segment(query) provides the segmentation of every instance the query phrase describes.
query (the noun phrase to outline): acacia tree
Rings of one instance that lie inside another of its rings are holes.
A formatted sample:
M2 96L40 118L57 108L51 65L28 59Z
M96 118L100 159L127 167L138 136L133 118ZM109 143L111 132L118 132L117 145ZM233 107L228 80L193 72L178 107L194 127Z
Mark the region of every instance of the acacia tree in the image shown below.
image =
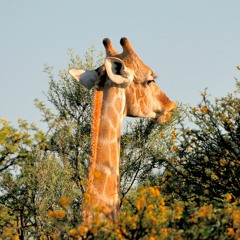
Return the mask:
M239 208L239 140L240 132L239 119L239 102L240 85L237 81L237 92L215 100L215 104L210 102L205 92L202 95L202 100L198 106L193 108L179 106L171 122L160 126L149 120L140 119L127 123L122 135L121 144L121 213L118 226L99 226L94 229L88 229L83 226L77 227L81 221L81 210L87 179L90 149L92 98L93 91L87 91L82 86L71 79L66 70L61 70L56 81L52 67L45 66L45 71L49 78L49 90L46 94L47 99L52 105L52 110L46 107L44 103L38 100L34 102L43 115L42 121L46 124L45 132L39 129L34 125L19 119L19 128L14 128L6 120L1 120L0 139L0 234L2 239L17 236L21 239L36 238L59 239L67 239L79 235L93 239L121 239L147 238L160 236L160 240L178 236L192 239L196 236L203 239L212 238L222 234L233 238L238 235L236 228L238 224ZM90 47L83 59L70 50L70 63L68 68L78 68L93 69L102 64L103 58L101 53L96 56L94 47ZM219 232L216 227L220 221L221 227ZM216 214L213 218L211 214L214 210ZM213 210L213 205L219 208ZM226 205L226 195L228 200Z
M171 138L166 139L167 142L172 144L172 156L168 153L168 159L165 160L165 171L163 176L160 180L167 194L172 194L173 198L178 198L184 201L193 201L200 205L212 202L221 203L224 194L231 194L237 200L240 196L239 188L240 190L240 140L240 100L239 96L240 90L240 84L237 80L236 85L236 90L233 94L229 94L225 97L220 98L216 98L214 104L209 100L205 90L202 94L202 101L195 107L188 109L189 115L189 120L194 127L189 127L182 121L179 122L179 127L172 132Z
M19 119L19 128L14 128L6 121L2 119L2 127L0 131L1 140L0 155L4 160L8 167L3 169L0 176L0 227L0 234L4 239L8 236L17 236L21 239L27 239L31 237L39 237L47 231L48 222L48 210L54 208L58 200L63 196L72 198L76 197L76 191L67 168L63 168L57 157L49 150L50 144L47 133L39 129L33 124L29 124L25 121ZM13 159L12 164L8 165L11 159ZM72 192L69 192L69 187Z
M66 213L63 211L58 214L59 221L65 220L69 222L69 226L79 224L81 217L80 208L85 185L84 180L87 174L87 166L88 156L90 152L89 147L90 131L91 93L86 91L68 77L66 70L59 73L60 81L56 82L53 78L51 67L46 67L45 70L50 78L49 91L46 95L49 101L54 105L56 109L55 113L48 109L43 102L36 100L35 103L43 114L43 121L46 125L45 131L39 129L34 125L19 119L19 128L14 128L5 120L1 120L0 139L0 168L1 172L0 181L0 194L1 214L0 223L2 227L0 231L0 235L9 234L18 235L21 239L29 237L39 237L43 234L50 237L52 231L49 227L49 211L57 210L61 208L57 203L63 197L72 204L72 208L71 213L65 218ZM94 50L92 46L85 55L85 63L78 57L70 59L70 66L94 68ZM69 56L73 56L72 50ZM74 211L77 207L78 211Z

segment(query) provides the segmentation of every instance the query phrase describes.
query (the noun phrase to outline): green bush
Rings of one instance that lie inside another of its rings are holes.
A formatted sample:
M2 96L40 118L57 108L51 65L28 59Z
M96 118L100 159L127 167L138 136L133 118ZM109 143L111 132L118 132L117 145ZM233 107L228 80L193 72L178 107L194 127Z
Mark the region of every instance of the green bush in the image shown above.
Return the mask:
M69 77L66 71L60 71L59 76L60 80L55 80L50 67L45 67L50 81L47 97L54 107L55 113L47 108L44 103L36 100L36 105L43 114L43 122L48 126L45 131L20 119L18 127L13 127L7 120L1 119L0 125L0 239L76 239L80 237L86 239L240 239L240 138L240 83L236 80L236 92L210 102L205 90L202 94L201 102L195 107L179 106L172 120L163 126L157 125L150 120L139 119L127 124L121 140L121 211L115 223L96 217L90 226L82 223L82 208L87 181L87 173L90 149L91 105L92 92L88 92ZM95 48L90 48L85 57L85 62L79 57L70 52L70 67L95 68L101 61L101 54L95 64Z

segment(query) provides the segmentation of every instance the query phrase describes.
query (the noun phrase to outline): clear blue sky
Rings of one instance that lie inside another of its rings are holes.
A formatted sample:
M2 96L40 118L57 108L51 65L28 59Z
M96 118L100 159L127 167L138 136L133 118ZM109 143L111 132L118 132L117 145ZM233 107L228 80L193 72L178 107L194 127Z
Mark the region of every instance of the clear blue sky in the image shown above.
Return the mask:
M27 0L0 0L0 118L5 118L15 123L18 117L38 123L41 117L39 111L35 109L33 102L35 98L45 99L43 92L48 90L48 77L42 72L45 63L53 67L57 71L68 67L68 49L73 48L78 54L83 54L92 43L96 46L97 51L103 51L102 39L107 36L113 41L115 48L121 51L119 41L122 36L127 37L142 60L154 70L158 76L157 82L160 87L171 99L179 102L195 104L200 100L200 94L207 86L212 97L223 96L234 90L235 84L234 77L240 78L240 72L235 67L240 64L240 0L174 0L170 1L164 0L124 0L120 1L104 0L67 0L43 0L39 1Z

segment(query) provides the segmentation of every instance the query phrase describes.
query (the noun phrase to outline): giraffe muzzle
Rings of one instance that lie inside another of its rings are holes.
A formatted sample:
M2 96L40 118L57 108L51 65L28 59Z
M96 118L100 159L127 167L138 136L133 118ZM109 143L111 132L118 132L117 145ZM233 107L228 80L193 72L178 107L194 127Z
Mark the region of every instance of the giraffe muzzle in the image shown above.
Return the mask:
M176 110L177 106L175 103L171 102L171 104L169 108L170 109L166 109L162 111L159 113L157 113L157 116L155 120L158 124L162 124L170 120L171 117L174 111Z

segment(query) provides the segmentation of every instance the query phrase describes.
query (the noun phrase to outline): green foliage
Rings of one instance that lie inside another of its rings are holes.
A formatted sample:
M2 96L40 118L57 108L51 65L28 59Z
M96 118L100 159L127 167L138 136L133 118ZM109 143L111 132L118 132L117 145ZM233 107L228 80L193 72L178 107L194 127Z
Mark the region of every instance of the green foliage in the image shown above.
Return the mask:
M125 130L122 135L121 140L121 193L123 198L126 198L129 192L134 185L139 184L137 185L147 186L151 183L156 173L162 170L164 164L163 159L159 159L159 151L165 151L160 137L163 130L167 135L172 131L177 121L180 116L180 112L177 110L170 121L163 125L156 125L156 123L151 120L145 119L137 119L127 124Z
M85 180L87 176L87 169L90 151L90 142L91 122L92 100L93 91L88 91L78 83L72 80L66 70L60 71L59 75L60 79L56 81L52 73L52 68L46 66L45 71L48 75L49 79L49 89L46 95L49 102L53 104L57 113L55 117L57 120L57 124L54 124L54 128L52 131L51 140L51 150L56 152L59 156L64 165L68 165L73 179L80 189L82 193L84 193L85 185ZM103 62L102 52L96 58L95 53L95 49L92 45L85 54L85 60L83 60L71 50L69 51L70 59L69 68L74 68L93 69ZM41 109L45 114L45 122L49 123L49 115L45 109ZM38 106L43 103L37 102ZM95 58L97 59L95 64Z
M163 179L160 180L165 189L166 194L184 201L194 202L198 205L205 203L210 203L221 204L224 195L229 193L237 200L240 196L240 178L240 150L240 116L239 81L237 85L238 90L233 94L229 94L225 97L219 99L215 99L214 105L207 98L206 91L202 95L202 100L197 107L192 108L189 110L189 121L196 125L193 127L188 127L182 120L179 122L180 127L174 130L170 139L165 140L172 143L172 149L174 153L173 157L166 160L166 168Z
M42 112L46 127L44 131L20 119L17 127L12 127L7 120L2 119L0 125L0 239L76 239L80 237L86 239L240 239L240 211L239 181L240 171L239 153L240 123L240 83L236 81L236 91L212 102L204 91L198 107L179 106L171 121L161 127L150 120L140 119L128 123L122 135L121 144L121 212L116 222L102 222L97 216L92 225L83 225L81 213L89 162L91 130L92 92L86 90L70 78L66 70L60 71L57 81L53 73L53 68L46 66L44 70L49 77L49 90L45 95L54 108L50 110L43 102L35 100L36 107ZM90 47L83 60L70 49L70 63L68 67L91 69L98 67L103 61L102 53L96 56L94 47Z
M47 140L49 136L43 131L38 129L32 124L30 125L19 119L19 129L17 130L10 126L6 121L2 121L3 125L0 131L6 137L6 141L1 146L1 157L9 163L11 159L11 165L7 164L8 168L3 168L0 179L0 211L4 213L0 217L0 223L1 227L0 234L4 235L7 230L12 229L20 238L24 236L32 236L39 237L44 232L43 228L48 226L48 214L47 210L55 207L57 200L62 196L67 196L76 197L76 191L67 168L63 168L55 155L49 151L50 144ZM10 141L16 143L13 148L9 148ZM68 191L71 187L71 192Z
M43 121L47 127L46 131L38 129L34 124L30 124L20 119L18 129L11 126L7 120L1 120L2 127L0 130L0 169L1 173L0 180L0 189L1 193L0 197L1 211L5 213L0 217L0 224L2 227L0 231L0 235L4 235L7 230L12 229L11 234L17 234L20 238L27 237L31 237L50 236L52 232L49 215L49 211L54 211L59 209L57 202L63 196L68 198L71 202L72 214L65 219L70 225L74 226L81 221L81 203L86 183L87 169L90 150L89 144L90 140L91 111L92 93L87 91L82 87L70 78L65 70L59 73L60 80L56 81L51 67L46 66L44 70L47 74L49 78L49 90L46 95L48 100L55 108L55 113L48 109L44 103L38 100L35 101L36 106L43 114ZM74 52L70 51L70 62L69 67L95 68L95 49L91 46L85 56L85 63L79 56L74 56ZM97 65L102 61L102 57L99 53Z

